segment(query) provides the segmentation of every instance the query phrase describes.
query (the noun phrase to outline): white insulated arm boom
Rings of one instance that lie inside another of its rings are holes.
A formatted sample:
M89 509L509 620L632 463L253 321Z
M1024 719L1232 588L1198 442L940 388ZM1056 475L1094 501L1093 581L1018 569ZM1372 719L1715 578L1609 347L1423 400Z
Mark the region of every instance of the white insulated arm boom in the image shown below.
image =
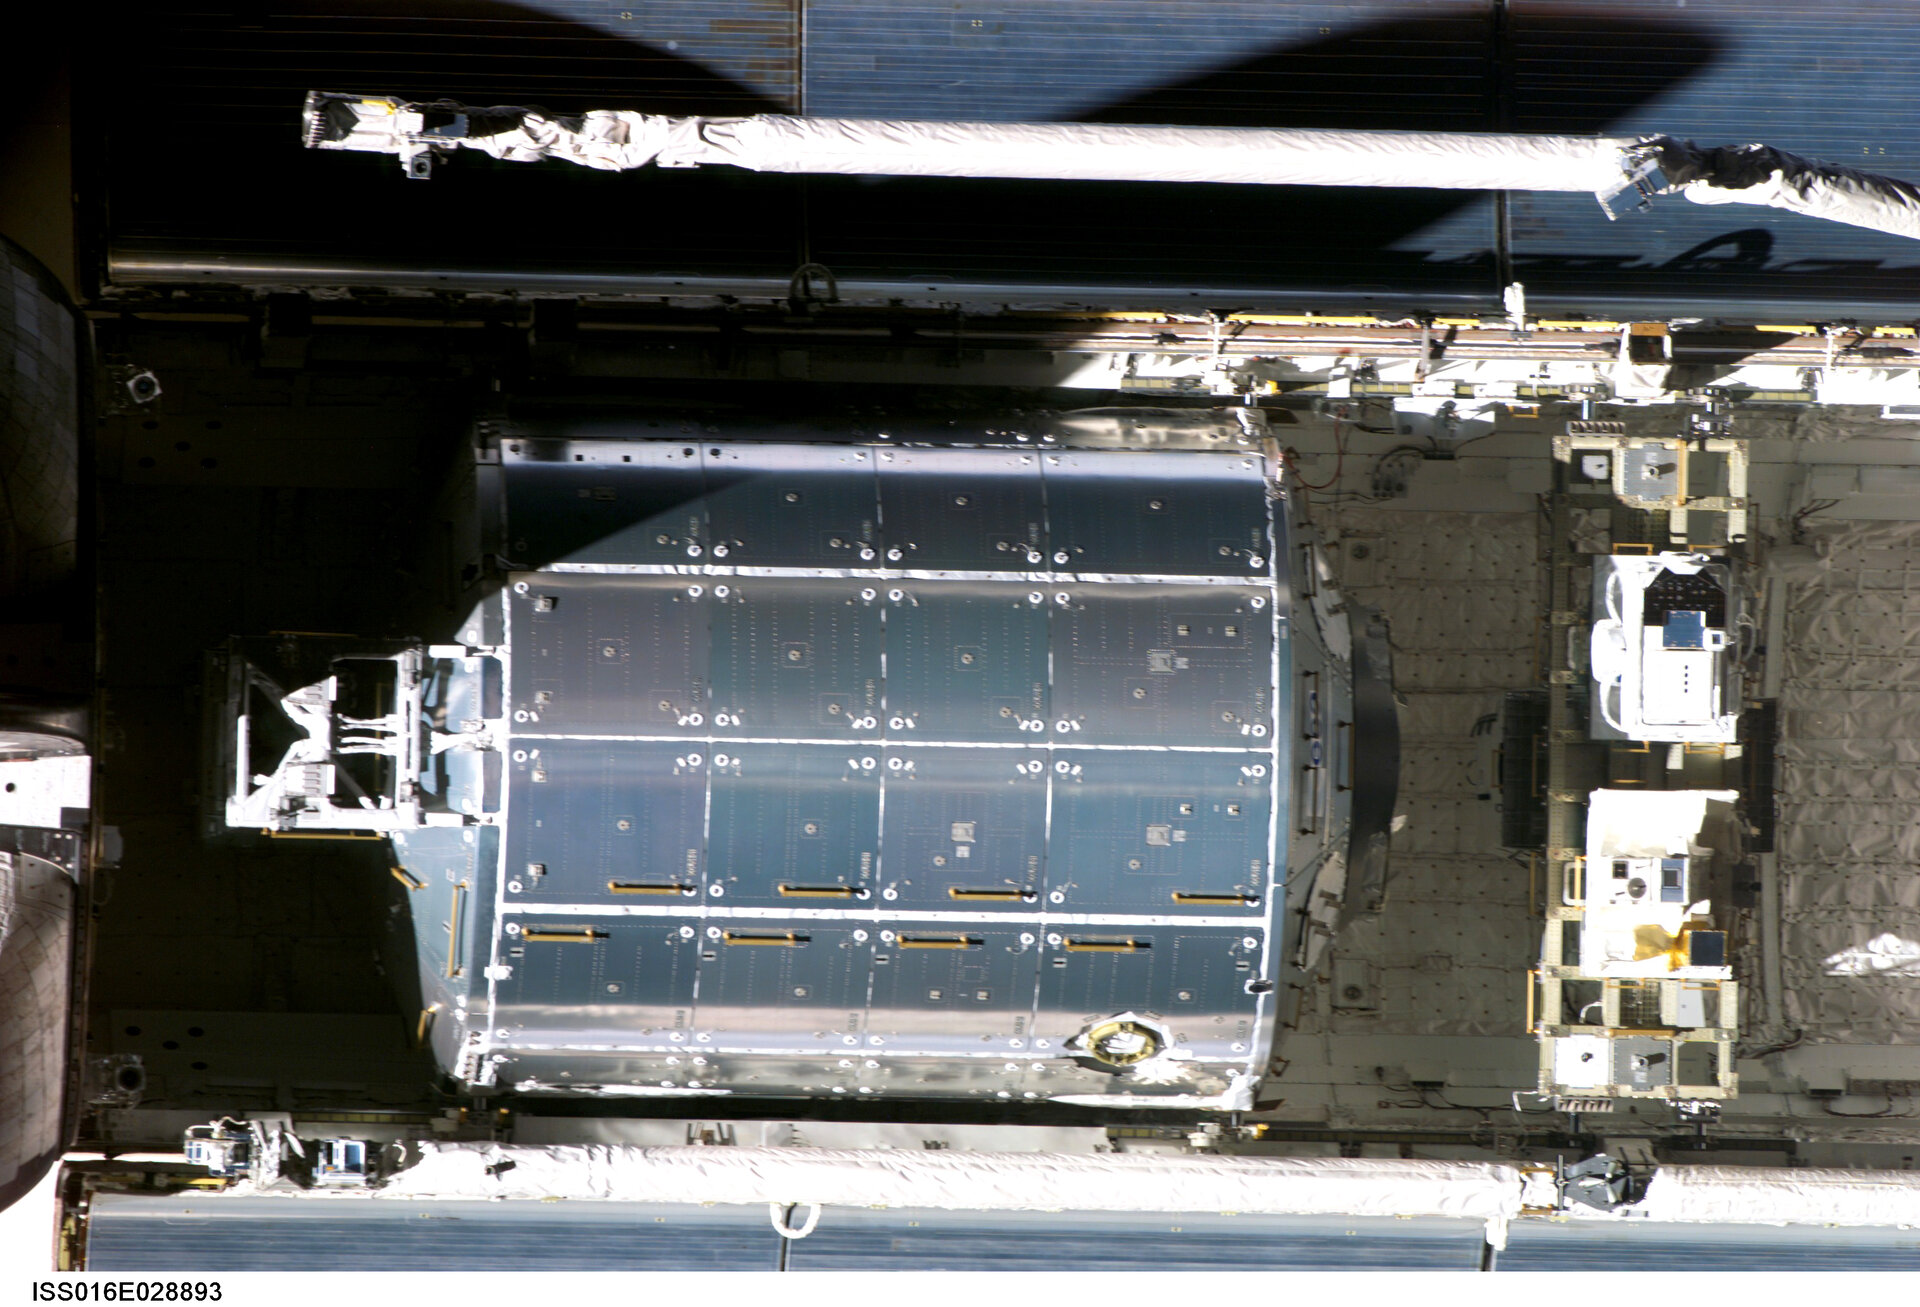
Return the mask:
M563 160L605 170L726 164L755 172L1578 192L1593 193L1612 217L1615 197L1627 192L1634 205L1675 190L1698 202L1760 204L1920 239L1920 189L1901 181L1817 163L1761 145L1705 149L1664 136L1611 137L811 118L775 115L728 118L674 117L613 110L566 118L518 108L474 109L451 103L416 105L385 98L315 92L308 96L303 117L309 147L395 154L412 177L429 176L432 153L470 147L507 161Z

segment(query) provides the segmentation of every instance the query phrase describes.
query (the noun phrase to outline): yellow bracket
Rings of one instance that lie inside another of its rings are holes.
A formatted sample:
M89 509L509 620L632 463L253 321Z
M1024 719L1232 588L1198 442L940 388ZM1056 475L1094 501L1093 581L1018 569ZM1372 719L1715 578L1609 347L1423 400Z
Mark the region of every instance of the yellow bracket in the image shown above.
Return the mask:
M726 932L723 936L724 943L731 945L798 947L807 943L810 937L791 932L776 934L765 934L738 932Z
M902 935L897 938L898 947L902 949L937 949L962 950L980 947L984 941L979 937L971 936L910 936Z
M520 939L533 942L574 943L594 943L609 937L606 932L590 929L573 930L558 928L530 928L522 932Z

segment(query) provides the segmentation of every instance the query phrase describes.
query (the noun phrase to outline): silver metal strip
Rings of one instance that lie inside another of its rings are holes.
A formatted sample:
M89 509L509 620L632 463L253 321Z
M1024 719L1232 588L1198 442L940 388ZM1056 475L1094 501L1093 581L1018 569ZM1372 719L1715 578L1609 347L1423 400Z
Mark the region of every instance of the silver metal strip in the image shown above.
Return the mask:
M529 271L509 263L490 268L398 263L352 257L254 255L235 257L193 250L115 245L107 253L108 275L115 285L181 284L200 286L396 286L442 293L451 290L499 294L602 295L657 297L709 306L715 296L782 301L792 292L789 277L716 276L614 273L593 270ZM954 303L1030 304L1058 308L1062 303L1130 309L1167 306L1171 299L1196 307L1222 303L1291 314L1301 302L1326 299L1325 289L1311 286L1252 288L1242 285L1114 285L1069 282L943 281L932 283L848 276L837 284L843 304L948 306ZM1490 285L1485 291L1424 291L1421 302L1430 308L1457 306L1466 312L1490 311L1499 296ZM1606 296L1607 302L1647 302L1647 312L1656 317L1671 311L1671 296ZM1828 316L1865 317L1882 309L1847 302ZM1357 291L1346 299L1369 306L1382 297ZM1567 301L1568 310L1600 311L1582 301ZM1543 299L1532 306L1541 314L1560 302ZM1776 312L1778 307L1756 300L1754 312Z
M713 872L711 861L711 825L715 779L721 770L718 764L701 768L704 774L700 864L697 879L703 890L697 910L690 914L704 918L707 914L708 894L719 892L719 883L711 879ZM704 968L696 965L687 1007L690 1014L697 1011ZM711 645L714 605L701 605L707 628L705 635ZM705 738L709 758L714 754L712 730L713 714L711 703L706 716L710 732ZM706 522L706 507L702 504L703 528Z
M1291 695L1283 692L1282 658L1287 659L1286 683L1292 680L1291 646L1286 643L1292 588L1281 579L1291 551L1289 507L1279 482L1281 469L1269 467L1264 453L1260 457L1263 476L1269 478L1266 522L1268 573L1272 590L1270 652L1270 768L1268 795L1269 825L1264 900L1272 927L1263 938L1259 972L1274 983L1271 991L1255 995L1253 1048L1258 1059L1271 1055L1279 1020L1284 958L1276 965L1276 950L1282 947L1285 916L1291 905L1286 887L1287 842L1281 836L1281 805L1291 801L1292 728ZM1269 997L1273 1005L1273 1028L1262 1038L1259 1033L1266 1028ZM1256 1076L1266 1068L1249 1063Z
M577 734L512 732L508 738L514 741L550 741L668 743L684 746L706 744L710 750L745 745L815 746L871 750L927 748L981 749L1037 752L1050 749L1113 752L1243 754L1266 758L1272 753L1270 745L1160 745L1083 743L1053 744L1038 739L1021 742L957 741L800 737L717 737L709 735Z
M502 961L501 915L505 905L506 884L509 879L507 860L510 856L508 823L513 785L513 768L502 765L495 875L495 894L492 919L487 923L488 941L486 976L487 996L482 1042L483 1048L493 1042L497 1016L497 970ZM491 598L501 606L502 620L501 646L496 653L502 671L502 704L511 706L513 689L513 618L509 592L503 588ZM510 708L503 707L503 713L510 719ZM474 930L476 939L479 925L475 922ZM458 941L450 941L451 949Z
M504 903L502 912L523 917L612 917L735 920L763 920L874 923L876 913L874 908L807 908L795 906L730 906L719 904L661 905L515 902ZM1033 931L1060 926L1224 928L1252 931L1268 929L1266 904L1242 917L1019 912L1002 913L901 909L888 904L879 914L881 925L891 922L1022 925Z
M1272 578L1257 573L1244 576L1036 571L998 571L828 568L640 563L586 563L556 562L534 569L522 569L523 575L566 575L570 574L775 579L828 579L937 582L995 582L1036 585L1084 584L1223 586L1273 590Z
M610 1044L523 1042L510 1039L501 1049L517 1053L579 1053L612 1052L623 1054L656 1054L683 1058L690 1053L719 1057L753 1056L801 1057L848 1056L833 1046L742 1047L718 1046L711 1042L691 1046L685 1042L673 1044ZM1042 1063L1071 1061L1070 1057L1052 1050L1033 1051L1001 1047L984 1051L941 1050L862 1045L858 1058L937 1058L943 1061L957 1060ZM1182 1064L1203 1068L1253 1069L1246 1059L1219 1060L1198 1058L1178 1059ZM908 1096L894 1089L887 1097ZM744 1094L751 1091L736 1087L731 1092ZM702 1093L704 1089L689 1089L690 1094Z
M875 844L874 851L874 884L876 888L888 886L884 873L886 830L887 769L878 769L878 783ZM882 607L878 617L881 632L879 657L880 665L878 719L884 731L888 716L888 668L886 650L887 609ZM869 1029L872 1016L876 968L869 967L863 1013L859 1026L863 1032ZM879 893L871 894L866 915L872 922L878 935L882 899ZM880 516L880 496L876 495L876 524L884 531Z

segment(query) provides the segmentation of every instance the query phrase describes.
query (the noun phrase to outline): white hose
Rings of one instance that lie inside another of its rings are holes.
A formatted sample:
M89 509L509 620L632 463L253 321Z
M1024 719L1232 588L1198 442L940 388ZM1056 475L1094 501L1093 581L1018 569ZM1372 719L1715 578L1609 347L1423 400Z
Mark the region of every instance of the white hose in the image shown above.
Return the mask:
M822 1205L817 1203L804 1204L807 1209L807 1216L798 1229L792 1228L786 1223L790 1212L803 1204L785 1205L771 1201L768 1205L770 1222L777 1233L787 1239L798 1239L806 1237L814 1231L821 1217Z
M1629 729L1608 710L1608 694L1623 695L1623 686L1618 681L1602 687L1599 705L1602 718L1608 726L1625 736L1630 734Z
M1624 618L1621 611L1621 604L1624 598L1624 583L1620 571L1614 570L1608 574L1604 589L1604 601L1608 616L1622 634L1624 644ZM1608 726L1624 735L1629 734L1628 730L1608 709L1609 692L1624 697L1623 679L1616 679L1601 685L1599 707L1602 718ZM1632 651L1627 649L1627 657L1632 657Z

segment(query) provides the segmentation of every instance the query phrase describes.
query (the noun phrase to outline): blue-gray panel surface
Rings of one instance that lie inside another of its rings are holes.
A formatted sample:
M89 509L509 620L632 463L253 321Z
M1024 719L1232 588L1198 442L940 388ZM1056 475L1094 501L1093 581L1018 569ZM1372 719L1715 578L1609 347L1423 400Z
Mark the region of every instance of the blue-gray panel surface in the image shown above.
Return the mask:
M792 1271L863 1270L1046 1271L1381 1270L1475 1271L1479 1268L1484 1237L1481 1223L1437 1219L1317 1218L1179 1213L996 1213L915 1209L869 1210L829 1208L812 1234L790 1246L786 1268Z
M1155 995L1155 1009L1199 1061L1229 1061L1245 1057L1258 1038L1245 986L1260 975L1265 941L1264 922L1244 928L1138 927L1122 931L1109 927L1053 927L1041 967L1033 1036L1058 1048L1093 1021L1137 1008L1140 995Z
M893 738L981 742L1043 742L1049 738L1049 596L1026 584L942 581L934 585L909 581L889 589L886 623L888 727Z
M1203 576L1265 577L1270 550L1267 490L1254 457L1225 455L1194 462L1191 455L1146 452L1118 460L1104 454L1064 452L1045 456L1050 550L1058 569L1079 572Z
M1265 929L1246 931L1231 928L1202 931L1162 932L1167 1000L1165 1015L1176 1037L1196 1058L1226 1061L1245 1054L1258 1037L1243 1003L1248 984L1261 974ZM1071 966L1063 983L1070 990Z
M908 1038L916 1051L963 1056L979 1055L984 1040L1011 1041L1025 1036L1031 1022L1041 949L1031 922L1007 925L947 924L924 927L901 925L875 951L869 1030L887 1039Z
M1495 1269L1501 1271L1915 1271L1920 1270L1920 1232L1895 1228L1882 1228L1697 1224L1609 1223L1576 1220L1567 1222L1516 1221L1511 1228L1507 1248L1496 1254Z
M705 852L706 767L691 762L695 751L673 742L544 740L514 751L528 756L509 763L513 797L508 810L507 903L629 903L696 902L704 888Z
M880 845L881 752L859 746L743 744L717 747L709 764L711 778L708 895L720 905L848 906L871 897ZM838 889L855 897L816 899L803 891Z
M839 567L873 566L879 541L874 455L868 450L819 445L741 447L709 446L705 466L708 519L715 560L738 566Z
M1049 900L1068 912L1113 911L1174 915L1193 913L1215 916L1243 911L1255 922L1266 914L1265 885L1269 857L1270 763L1244 753L1176 754L1057 750L1052 795L1052 831L1047 879ZM1207 897L1245 896L1246 907L1181 903L1175 895Z
M511 702L517 729L532 734L666 734L705 738L712 597L680 578L550 574L516 585L509 599L515 655Z
M1241 587L1153 586L1050 586L1054 612L1051 709L1057 739L1064 743L1262 747L1272 737L1272 600L1270 592Z
M671 1271L777 1270L781 1243L762 1206L737 1207L618 1203L336 1202L265 1198L157 1197L103 1193L93 1197L87 1248L88 1268L97 1271Z
M1031 474L1039 454L1005 451L903 449L879 454L881 508L891 561L916 569L1007 570L1042 564L1046 541L1046 507L1040 482Z
M508 921L504 957L511 974L494 982L496 1035L515 1048L617 1044L648 1041L652 1035L685 1030L691 1025L698 949L697 932L691 925L620 917L541 916L534 912ZM591 935L589 940L553 936Z
M393 840L398 859L420 886L408 896L422 979L453 992L465 993L476 971L469 963L476 947L483 949L488 933L484 908L492 894L501 833L497 826L433 827L395 833Z
M1435 127L1476 128L1486 108L1478 57L1488 33L1488 4L1468 1L1391 0L1362 4L1272 3L1267 0L1054 0L1043 4L972 0L940 4L860 0L809 0L805 35L806 113L821 116L1047 121L1127 115L1130 121L1182 122L1234 108L1310 107L1314 96L1336 92L1356 73L1367 81L1378 117L1409 101L1440 102ZM1342 58L1334 35L1369 48L1372 65Z
M1049 754L1041 749L1022 751L931 748L889 750L884 831L886 857L883 869L888 906L896 912L969 910L1026 913L1040 900L1045 882Z
M868 990L874 944L869 932L847 924L816 921L772 922L734 920L705 927L699 995L695 1015L699 1042L716 1053L824 1053L841 1051L844 1044L857 1043L867 1023Z
M509 443L508 455L515 458L515 474L506 481L507 551L514 562L533 568L557 561L581 563L634 562L681 564L700 561L708 544L700 446L636 441L603 457L566 449L564 442L528 439Z
M801 19L806 0L638 0L618 0L533 0L526 8L601 26L606 32L697 61L699 67L788 107L789 111L799 111L799 55Z
M712 624L711 733L718 737L797 737L878 740L885 731L880 706L883 669L880 595L870 582L747 577L712 584L701 598Z

